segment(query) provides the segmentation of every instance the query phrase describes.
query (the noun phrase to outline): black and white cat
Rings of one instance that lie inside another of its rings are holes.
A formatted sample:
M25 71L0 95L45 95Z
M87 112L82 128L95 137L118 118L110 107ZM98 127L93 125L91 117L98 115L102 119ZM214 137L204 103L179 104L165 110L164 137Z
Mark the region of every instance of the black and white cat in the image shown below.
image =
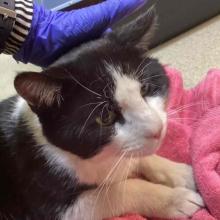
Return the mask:
M150 10L129 23L107 34L103 38L87 43L65 55L41 74L32 72L18 74L15 80L15 87L19 95L4 101L0 104L0 219L31 220L100 220L129 213L138 213L145 216L166 217L177 217L190 216L203 205L202 199L195 191L192 170L190 166L173 162L154 155L164 137L166 129L166 104L168 92L168 80L162 67L156 60L146 56L148 42L154 28L155 18L154 12Z

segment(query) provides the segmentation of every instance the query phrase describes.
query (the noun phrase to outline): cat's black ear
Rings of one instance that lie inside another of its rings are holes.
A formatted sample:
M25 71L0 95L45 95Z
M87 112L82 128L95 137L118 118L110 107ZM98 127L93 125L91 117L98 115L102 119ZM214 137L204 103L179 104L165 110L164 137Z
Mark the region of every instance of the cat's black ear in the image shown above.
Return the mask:
M119 26L105 36L111 40L115 41L121 45L134 45L139 48L141 48L148 51L148 47L154 34L155 30L157 26L157 18L155 8L153 5L151 8L139 15L134 19L129 22Z
M14 84L16 90L18 94L26 100L30 106L37 107L46 106L48 107L55 103L59 104L61 99L61 90L62 86L61 83L54 79L46 75L41 73L31 72L20 73L15 79Z

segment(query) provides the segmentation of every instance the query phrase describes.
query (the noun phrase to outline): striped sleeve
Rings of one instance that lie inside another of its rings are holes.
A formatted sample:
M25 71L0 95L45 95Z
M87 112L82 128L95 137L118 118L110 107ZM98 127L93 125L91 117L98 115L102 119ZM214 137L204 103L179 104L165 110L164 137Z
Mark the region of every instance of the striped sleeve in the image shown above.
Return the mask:
M29 33L31 26L33 14L33 4L32 0L15 0L15 10L17 15L16 20L13 27L12 31L9 38L5 44L5 48L3 52L3 53L12 55L16 53L24 42L26 38Z

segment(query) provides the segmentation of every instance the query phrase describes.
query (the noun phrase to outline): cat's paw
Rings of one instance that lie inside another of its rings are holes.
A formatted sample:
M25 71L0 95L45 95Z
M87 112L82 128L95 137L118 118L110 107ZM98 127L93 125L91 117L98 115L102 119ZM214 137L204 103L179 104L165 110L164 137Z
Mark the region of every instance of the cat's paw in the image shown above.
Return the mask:
M204 207L204 203L203 200L199 194L194 192L194 191L186 189L187 188L176 187L178 188L174 188L172 194L170 202L166 211L167 215L166 217L169 218L189 217L191 216L197 211L201 208Z
M148 180L154 183L157 183L171 187L183 187L194 190L195 192L196 187L195 185L192 167L186 164L181 163L177 163L161 157L155 156L153 157L144 159L142 162L142 170L143 174L146 178Z
M189 189L196 190L196 187L194 179L192 167L186 164L178 163L174 163L172 166L168 167L167 171L165 171L164 175L165 175L164 179L164 183L169 186L174 187L184 187Z

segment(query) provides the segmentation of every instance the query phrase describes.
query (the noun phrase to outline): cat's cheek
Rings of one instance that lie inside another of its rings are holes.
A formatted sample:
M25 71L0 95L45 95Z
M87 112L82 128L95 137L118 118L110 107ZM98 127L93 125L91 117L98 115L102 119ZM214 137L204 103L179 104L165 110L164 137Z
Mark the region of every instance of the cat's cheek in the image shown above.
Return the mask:
M153 141L148 141L148 143L142 148L138 151L135 151L131 154L138 157L143 156L149 156L155 154L159 148L160 144L161 143L157 140L151 140Z
M162 142L166 134L167 128L167 101L168 103L167 97L159 96L155 96L157 97L146 97L145 99L148 103L157 113L161 120L163 125L163 129L162 129L160 141Z
M150 138L132 137L132 135L131 133L129 137L128 133L127 135L123 136L118 135L113 138L111 143L117 150L117 152L122 152L120 153L126 152L126 157L130 157L132 155L133 157L148 156L154 154L158 149L161 143L161 140L159 139Z
M156 153L159 148L160 147L165 136L166 135L167 125L166 113L164 112L163 128L161 133L161 137L159 138L152 138L147 135L144 135L138 127L136 129L124 126L125 125L119 125L115 127L115 132L114 136L111 137L111 144L120 152L126 152L126 156L130 156L130 155L139 157L140 156L148 156Z

